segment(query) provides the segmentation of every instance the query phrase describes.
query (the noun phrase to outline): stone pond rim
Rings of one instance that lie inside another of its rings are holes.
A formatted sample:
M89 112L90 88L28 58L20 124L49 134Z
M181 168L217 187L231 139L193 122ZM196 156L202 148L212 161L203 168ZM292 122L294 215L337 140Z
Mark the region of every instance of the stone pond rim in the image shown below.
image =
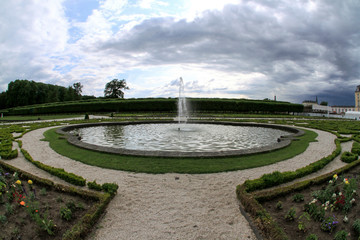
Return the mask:
M291 142L304 134L304 131L293 127L280 125L256 123L231 122L213 121L189 121L189 123L200 124L213 124L224 125L239 126L256 127L271 128L286 131L290 133L289 135L280 137L277 143L265 146L248 149L206 152L193 152L171 151L155 151L133 150L121 148L115 148L96 145L82 142L79 136L71 134L70 131L79 128L109 125L123 125L146 124L154 124L169 123L178 124L174 121L135 121L133 122L111 122L89 123L70 125L62 127L56 130L57 133L64 135L69 143L81 148L91 150L107 153L123 155L149 157L176 157L180 158L187 157L223 157L240 156L268 152L280 149L288 146Z

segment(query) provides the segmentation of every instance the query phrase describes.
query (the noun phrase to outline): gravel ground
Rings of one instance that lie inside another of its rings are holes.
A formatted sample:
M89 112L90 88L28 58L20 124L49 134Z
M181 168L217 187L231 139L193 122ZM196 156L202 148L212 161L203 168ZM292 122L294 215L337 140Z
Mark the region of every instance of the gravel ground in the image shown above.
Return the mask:
M248 222L239 210L239 205L235 192L236 186L248 179L258 178L265 173L270 173L277 170L284 171L294 170L302 167L332 153L335 148L334 140L335 136L324 131L312 130L318 133L317 142L312 142L305 152L291 159L267 166L239 171L210 174L155 174L133 173L101 168L87 165L70 159L56 153L48 146L48 142L40 141L43 137L43 132L48 129L39 129L28 133L22 137L23 146L30 154L36 160L55 167L60 167L68 171L82 176L89 181L95 180L99 183L114 182L119 185L118 193L108 207L106 213L99 223L96 229L90 234L89 239L107 240L122 239L257 239ZM28 163L19 153L19 158L5 162L37 175L47 178L60 183L65 183ZM339 164L327 167L329 172Z

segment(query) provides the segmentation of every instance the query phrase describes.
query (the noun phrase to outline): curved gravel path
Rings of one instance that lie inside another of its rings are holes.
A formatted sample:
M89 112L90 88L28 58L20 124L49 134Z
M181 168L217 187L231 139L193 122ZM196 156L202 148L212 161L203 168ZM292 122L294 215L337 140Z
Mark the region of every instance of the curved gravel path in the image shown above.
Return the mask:
M305 152L291 159L267 166L239 171L210 174L177 174L173 173L156 175L140 173L132 173L90 166L70 159L56 153L48 146L48 142L40 141L46 128L29 132L22 137L23 147L36 160L55 167L60 167L68 171L82 176L89 181L95 180L99 183L110 182L116 182L119 186L118 193L108 207L105 215L91 234L88 239L106 240L123 239L257 239L246 219L239 210L239 205L235 192L236 186L248 179L258 178L265 173L270 173L276 170L284 171L295 170L332 153L335 148L334 140L335 136L324 131L312 130L318 133L317 142L312 142ZM64 182L35 167L27 161L19 154L18 158L6 162L37 175L62 183Z

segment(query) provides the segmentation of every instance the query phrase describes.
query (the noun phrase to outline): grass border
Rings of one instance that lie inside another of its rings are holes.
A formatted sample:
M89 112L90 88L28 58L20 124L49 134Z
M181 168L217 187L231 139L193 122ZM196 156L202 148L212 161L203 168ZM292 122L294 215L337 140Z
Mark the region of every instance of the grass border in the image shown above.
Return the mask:
M211 173L240 170L268 165L291 158L305 151L311 142L316 141L317 134L309 130L304 130L305 134L299 137L299 141L292 141L289 147L270 152L237 157L207 158L176 158L154 157L143 157L119 155L98 152L79 148L68 143L64 136L56 134L56 128L52 128L44 133L45 138L43 140L48 141L51 148L59 154L84 163L89 165L118 170L158 174L167 173L185 173L192 174Z

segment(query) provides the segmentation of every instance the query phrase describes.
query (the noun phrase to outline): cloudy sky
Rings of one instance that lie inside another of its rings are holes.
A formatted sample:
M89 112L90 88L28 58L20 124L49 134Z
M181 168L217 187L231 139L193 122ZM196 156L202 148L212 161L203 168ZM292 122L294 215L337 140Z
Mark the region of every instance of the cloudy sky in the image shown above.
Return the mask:
M177 97L179 76L184 78L186 97L215 97L260 99L269 98L298 103L318 97L320 101L327 101L332 105L354 105L354 93L356 86L360 84L360 0L133 0L18 0L0 2L0 91L5 91L9 82L19 78L65 86L69 86L76 82L82 82L84 95L103 96L105 84L115 78L125 79L131 90L125 91L125 97Z

